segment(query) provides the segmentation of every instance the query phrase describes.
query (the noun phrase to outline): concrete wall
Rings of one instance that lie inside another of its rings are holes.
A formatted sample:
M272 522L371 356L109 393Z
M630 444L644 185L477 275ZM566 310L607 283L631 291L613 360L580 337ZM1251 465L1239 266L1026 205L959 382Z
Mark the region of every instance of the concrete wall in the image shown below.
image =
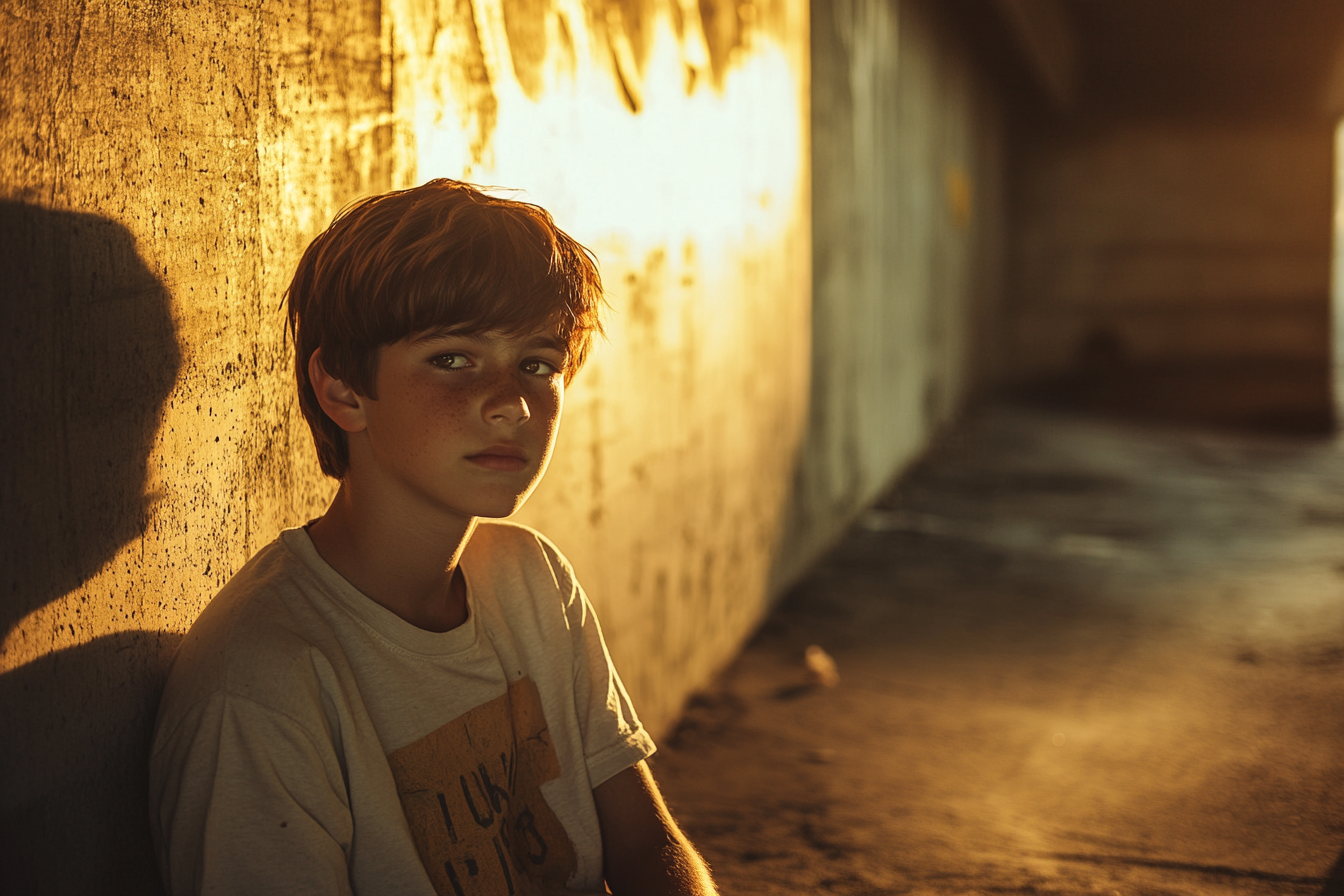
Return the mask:
M147 843L144 758L158 688L181 633L231 572L280 528L318 512L329 490L314 466L287 382L289 358L276 308L300 246L348 198L392 183L383 119L391 108L380 56L378 4L341 3L305 10L277 5L78 3L9 3L0 35L0 160L4 407L3 450L3 645L0 649L0 838L6 843L0 886L6 892L151 892L156 888Z
M1335 426L1339 428L1344 427L1344 119L1336 125L1334 145L1334 191L1332 229L1332 248L1330 282L1331 355L1332 373L1331 377L1332 407ZM1344 89L1344 66L1341 66L1341 89Z
M14 1L0 35L0 363L3 367L4 632L0 655L0 826L3 892L155 892L144 807L144 755L159 688L180 637L223 581L281 529L319 515L330 495L294 403L279 300L301 249L349 199L443 175L522 188L599 255L612 306L608 336L570 390L560 442L547 478L519 517L544 529L569 554L602 615L610 646L647 723L665 731L687 695L729 659L776 595L923 446L997 363L992 351L1000 238L1001 130L993 98L932 0L862 0L815 4L816 39L809 54L809 12L799 0L609 0L400 0L233 5Z
M1329 355L1328 301L1331 228L1332 133L1329 124L1227 119L1207 120L1113 116L1099 123L1081 120L1025 134L1015 177L1011 330L1013 375L1024 380L1062 372L1094 346L1138 364L1183 364L1217 362L1310 362L1325 368Z
M808 434L777 576L784 583L799 573L921 452L970 395L999 376L998 329L1003 242L1004 136L999 102L939 3L915 0L814 1L812 6L814 275L813 368Z
M568 551L602 614L611 645L646 720L664 730L686 694L726 660L759 617L805 422L808 383L810 270L807 11L799 2L408 0L230 4L13 0L0 30L0 279L3 382L3 645L0 650L0 828L2 892L152 892L157 889L147 841L143 763L158 690L177 641L217 588L280 529L320 514L333 486L321 478L293 397L279 301L301 247L351 198L444 174L523 188L600 255L613 306L610 335L571 389L561 441L549 477L524 513Z

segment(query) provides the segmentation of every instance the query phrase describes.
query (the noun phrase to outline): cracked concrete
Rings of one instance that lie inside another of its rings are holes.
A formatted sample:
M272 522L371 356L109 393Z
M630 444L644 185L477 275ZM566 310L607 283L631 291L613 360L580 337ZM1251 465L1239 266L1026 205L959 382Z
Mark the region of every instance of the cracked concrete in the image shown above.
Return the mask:
M1344 891L1344 452L1333 441L1154 428L999 405L971 416L898 485L784 601L714 688L697 696L654 764L670 803L714 869L725 894L878 893L1328 894ZM808 684L802 655L815 642L836 658L841 683L831 690Z

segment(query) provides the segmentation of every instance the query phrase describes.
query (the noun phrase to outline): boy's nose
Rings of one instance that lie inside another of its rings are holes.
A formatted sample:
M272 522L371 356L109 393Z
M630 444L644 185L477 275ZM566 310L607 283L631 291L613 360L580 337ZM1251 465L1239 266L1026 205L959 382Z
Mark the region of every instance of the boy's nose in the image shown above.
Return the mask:
M530 418L530 409L520 389L514 383L502 383L493 393L487 401L485 408L486 421L505 423L511 425L519 425Z

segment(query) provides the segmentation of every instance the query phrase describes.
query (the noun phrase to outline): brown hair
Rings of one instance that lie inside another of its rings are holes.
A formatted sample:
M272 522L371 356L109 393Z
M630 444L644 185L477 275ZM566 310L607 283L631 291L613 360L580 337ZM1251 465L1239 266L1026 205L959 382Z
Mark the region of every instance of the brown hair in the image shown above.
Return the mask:
M569 349L564 374L567 383L585 361L594 333L601 333L602 285L593 254L556 227L550 215L538 206L488 195L472 184L437 178L417 187L362 199L346 207L305 250L286 295L289 329L295 345L295 372L301 410L311 428L323 473L338 479L345 475L349 458L346 434L321 409L307 371L311 356L320 346L324 369L362 395L375 399L379 349L410 335L445 326L469 334L497 330L514 336L552 326Z

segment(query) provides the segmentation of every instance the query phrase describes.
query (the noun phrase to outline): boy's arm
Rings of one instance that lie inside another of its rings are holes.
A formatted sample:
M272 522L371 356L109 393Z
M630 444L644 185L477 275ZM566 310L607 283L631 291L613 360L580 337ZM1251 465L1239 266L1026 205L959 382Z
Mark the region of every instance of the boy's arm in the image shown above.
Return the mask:
M674 821L645 762L640 761L596 787L593 792L600 823L606 880L614 896L718 896L707 866Z

